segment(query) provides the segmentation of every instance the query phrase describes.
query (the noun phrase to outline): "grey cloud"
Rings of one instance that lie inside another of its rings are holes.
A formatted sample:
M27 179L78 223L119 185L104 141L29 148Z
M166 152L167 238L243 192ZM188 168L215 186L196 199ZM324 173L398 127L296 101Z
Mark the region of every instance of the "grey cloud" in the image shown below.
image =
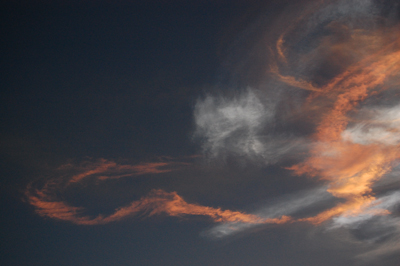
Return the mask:
M195 108L196 135L203 140L203 150L212 157L217 157L232 154L254 159L261 158L266 164L275 163L307 142L303 139L297 139L291 136L274 132L273 127L279 116L276 111L279 107L279 97L270 102L260 96L259 91L249 89L235 97L209 96L198 101ZM329 40L328 44L334 44L325 33L330 33L335 41L340 34L347 34L338 27L337 32L323 32L328 25L333 26L333 21L343 24L350 33L353 29L374 30L381 11L378 6L378 1L368 0L342 0L340 1L319 1L321 9L312 9L312 14L300 19L297 24L288 28L287 32L282 32L286 50L284 50L287 61L295 64L276 63L283 75L291 75L317 84L324 84L325 79L330 79L363 56L357 57L355 46L349 48L349 57L343 51L343 60L338 60L337 71L333 65L337 58L331 60L330 45L321 45L322 49L312 49L320 47L322 40ZM325 232L334 234L340 230L354 234L361 246L371 244L369 252L363 253L360 257L367 258L400 250L400 219L396 213L389 215L378 215L372 211L383 209L395 211L400 202L400 192L394 192L380 197L370 209L357 216L339 216L321 225ZM374 144L395 145L400 144L400 105L391 107L371 107L358 109L355 122L351 122L341 136L345 140L364 145ZM266 218L276 218L286 215L297 217L308 217L304 214L317 210L323 202L340 201L326 191L326 187L278 199L251 213ZM224 223L213 227L203 232L202 235L214 239L220 239L266 225L243 223ZM375 185L377 186L391 185L399 180L394 171ZM300 91L296 100L301 101L306 92ZM264 84L271 84L267 76ZM280 95L284 94L281 86ZM364 49L370 48L367 43ZM301 159L301 155L295 159Z
M376 199L371 205L368 209L361 214L356 216L352 215L347 215L345 214L338 217L333 218L333 228L342 227L346 227L355 228L359 226L363 223L376 217L376 213L374 211L382 209L387 210L392 210L400 204L400 191L397 191ZM382 221L387 220L391 220L390 216L383 216L378 219Z
M327 192L327 187L322 187L312 190L302 191L294 194L285 196L275 200L273 204L270 203L268 206L265 206L257 211L256 214L260 216L265 217L271 218L278 217L284 215L292 215L307 208L317 204L325 200L330 200L334 198L331 194Z
M400 249L400 227L399 229L400 219L398 218L394 218L389 222L393 225L389 228L388 226L388 222L386 222L387 227L385 227L386 231L385 235L387 239L386 239L380 243L373 243L372 248L368 251L361 254L356 257L363 261L368 265L367 263L373 263L380 259L384 256L385 257L392 254L393 255L398 253ZM380 231L382 231L382 224L377 224L373 229Z
M394 213L387 215L376 215L367 211L360 215L356 216L340 216L333 219L332 224L327 230L334 232L339 228L346 228L353 236L354 240L367 245L366 248L370 250L357 256L357 258L367 264L373 262L383 256L387 256L392 253L397 253L400 249L400 217L396 214L396 210L400 204L400 191L396 191L378 198L369 210L370 211L381 209L386 209Z
M385 189L391 188L395 189L399 188L400 190L400 165L397 165L397 166L393 168L391 172L385 175L384 178L381 179L377 181L374 185L374 190Z
M263 153L265 148L259 135L258 135L264 124L269 122L273 119L274 113L273 106L264 106L252 90L248 89L247 91L238 97L231 99L219 98L208 96L203 100L198 101L195 107L195 121L197 128L196 135L202 136L205 140L203 148L213 156L217 156L224 149L234 153L250 155L254 154L258 155Z
M312 16L310 18L307 24L309 30L314 30L315 27L319 27L333 20L340 20L344 19L349 20L350 24L355 22L361 17L370 17L376 14L378 9L375 2L371 0L351 0L353 1L345 0L338 1L334 0L332 1L325 1L325 3L328 2L324 7L320 9Z
M284 154L301 145L303 141L280 135L274 135L271 130L274 125L277 104L280 99L270 100L265 100L261 97L252 89L248 89L238 96L233 98L208 96L203 99L198 101L195 107L194 114L196 127L195 136L199 138L203 141L202 146L205 153L213 158L226 155L226 154L243 156L250 159L262 159L265 164L276 162Z
M252 213L253 214L263 218L278 218L284 215L290 216L308 209L311 210L319 204L333 199L333 196L327 192L325 187L312 190L302 191L292 195L289 195L276 199ZM215 226L205 232L201 235L214 239L219 239L239 233L262 225L258 224L240 223L226 223Z
M360 111L359 117L364 118L358 123L347 128L342 134L343 139L364 145L374 143L378 143L386 145L398 145L400 142L400 105L396 105L398 106L382 108L364 109Z

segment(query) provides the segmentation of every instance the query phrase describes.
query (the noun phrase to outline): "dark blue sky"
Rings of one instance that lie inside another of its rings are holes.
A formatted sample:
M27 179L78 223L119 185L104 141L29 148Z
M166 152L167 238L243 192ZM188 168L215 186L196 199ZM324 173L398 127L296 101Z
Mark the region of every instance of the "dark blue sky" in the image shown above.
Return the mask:
M372 7L347 6L343 1L325 1L333 5L320 6L314 1L205 1L11 1L1 4L0 126L0 223L0 265L189 265L354 265L372 257L369 265L397 265L398 255L381 251L397 241L400 229L372 220L332 232L330 225L315 226L310 223L277 224L276 220L242 230L242 220L226 229L232 220L223 210L254 214L273 219L283 219L288 215L300 220L345 201L343 197L316 192L332 183L305 175L296 176L289 167L306 160L322 118L334 105L334 93L312 105L307 105L314 86L321 90L329 85L331 79L363 61L361 57L378 48L359 48L346 37L364 30L366 36L379 36L365 20L371 21L384 34L379 45L390 44L398 32L391 30L398 20L398 7L388 0L378 8L380 13L371 13ZM368 108L379 114L382 106L396 110L396 82L390 80L388 93L378 92L360 107L360 118L351 112L348 117L366 119ZM376 187L377 196L397 195L398 182L389 182ZM114 219L112 214L129 205L133 215ZM282 60L277 40L282 37L287 47L281 51L288 57ZM168 204L177 201L183 209L174 214ZM230 236L216 240L213 232L226 230ZM387 174L383 180L392 180L400 170L393 165L393 174ZM318 202L311 206L305 204L309 197ZM359 132L348 125L350 137ZM394 239L381 232L394 232ZM289 211L291 207L303 204L301 208ZM382 21L372 16L390 17ZM239 233L230 235L235 225ZM393 221L398 221L398 213L394 212ZM340 28L336 23L348 26Z
M196 98L221 78L222 65L227 50L238 35L267 4L243 1L121 1L116 3L108 1L34 1L13 1L2 5L1 23L2 27L1 130L2 184L1 189L2 223L0 260L2 265L218 265L225 259L207 254L215 252L209 242L199 237L199 232L208 226L208 222L187 222L169 218L129 221L105 226L83 227L42 218L34 214L34 209L23 201L23 191L28 183L42 177L46 169L57 166L72 158L128 158L134 162L153 160L159 156L185 156L200 152L191 139L193 129L192 109ZM139 197L153 187L169 187L169 181L141 180L128 184L131 188L122 199ZM86 202L84 196L78 194L79 203ZM171 183L182 182L183 176L178 178ZM189 187L191 182L183 181ZM114 196L115 192L107 192Z

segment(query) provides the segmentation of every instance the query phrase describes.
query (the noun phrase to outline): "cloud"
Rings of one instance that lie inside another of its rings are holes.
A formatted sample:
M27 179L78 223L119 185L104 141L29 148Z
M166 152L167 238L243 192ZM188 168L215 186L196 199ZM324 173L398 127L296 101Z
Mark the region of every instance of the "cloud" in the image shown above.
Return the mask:
M27 192L26 195L29 203L35 207L38 214L42 216L58 220L66 221L81 225L89 225L104 224L121 220L130 216L141 215L152 216L158 214L165 214L171 216L182 217L186 215L193 215L206 216L217 222L230 222L260 223L278 223L285 220L285 217L278 219L265 219L249 214L243 213L238 211L222 210L219 208L215 208L188 203L181 198L176 192L166 192L162 190L153 190L146 196L137 201L133 201L127 206L118 208L111 214L106 216L100 215L93 217L82 215L86 210L81 207L73 207L64 202L55 200L43 191L36 190L33 192Z
M375 199L370 205L362 214L355 216L343 214L339 216L332 219L333 223L332 228L342 227L355 228L359 227L362 224L366 222L375 218L377 213L380 210L385 209L383 210L393 211L400 203L400 191L397 191L385 196ZM378 217L381 225L385 223L385 221L389 221L393 218L385 215L384 217Z
M352 236L352 242L359 243L367 244L368 249L369 250L358 255L357 258L367 263L375 262L383 256L388 256L397 254L400 247L399 243L400 237L400 218L398 215L398 208L400 205L400 191L396 191L377 198L363 213L356 216L343 215L333 218L331 224L328 228L328 231L335 233L337 229L344 228L348 230ZM390 214L386 215L376 215L376 210L383 209L390 211Z
M299 192L295 194L283 196L270 202L266 203L266 205L253 212L254 215L265 218L286 217L295 216L306 209L310 212L319 207L317 206L333 200L332 195L327 192L325 188L318 188L316 189ZM263 224L239 222L234 223L230 222L215 226L203 232L202 235L213 239L217 239L233 235L258 226ZM285 222L297 222L296 218L292 217Z
M71 177L69 182L75 183L80 181L85 178L94 176L99 179L103 180L108 179L117 179L122 177L126 177L139 175L152 174L157 174L170 172L174 170L174 168L187 164L188 163L171 161L165 162L152 162L142 163L135 165L127 165L117 164L116 162L103 159L99 159L95 162L86 162L78 166L69 164L61 166L60 169L67 170L68 168L72 168L79 171L79 174L74 175Z
M105 224L121 220L127 217L140 215L150 216L162 214L178 217L182 217L189 215L205 216L210 218L213 222L229 222L236 223L240 222L248 224L274 224L284 223L291 218L284 216L277 218L264 218L256 215L243 213L239 211L223 210L211 207L188 203L180 196L175 192L166 192L160 189L151 191L148 195L143 197L139 200L131 202L128 206L118 208L111 214L106 216L100 215L93 217L82 215L86 210L82 207L69 206L66 202L56 200L42 190L33 190L29 189L25 192L28 203L35 207L35 212L41 216L59 220L71 222L80 225L90 225Z
M266 123L271 122L274 116L274 106L264 106L254 92L250 88L239 96L231 99L219 98L208 96L204 99L198 101L195 107L194 114L196 126L196 134L204 139L203 149L215 157L224 151L236 153L250 156L263 154L266 149L259 134L262 128Z
M188 215L195 216L205 216L216 222L231 222L235 223L240 222L251 224L282 223L291 218L285 216L269 218L259 216L238 211L224 210L217 208L188 203L180 196L175 192L169 192L159 189L154 189L147 195L125 206L115 209L113 213L108 215L100 214L94 217L84 214L88 211L83 207L72 206L66 202L61 200L59 195L68 187L81 182L86 178L95 177L100 181L108 179L117 179L123 177L150 174L162 174L173 170L170 168L165 168L178 165L189 165L187 163L172 161L173 162L142 163L138 165L122 165L112 161L101 159L94 162L85 162L78 166L71 164L67 164L62 166L57 169L60 176L45 181L43 186L39 187L30 183L25 192L26 201L35 208L35 212L41 216L57 220L65 221L80 225L92 225L105 224L117 221L133 216L151 216L163 214L175 217L183 217ZM80 173L69 176L64 173L68 172L76 172Z
M372 118L379 121L379 125L367 124L349 125L350 113L356 112L362 102L389 88L390 81L400 73L400 41L397 27L388 26L384 31L377 23L380 11L373 1L329 1L325 4L318 4L307 10L296 19L297 24L291 26L276 40L276 58L285 59L280 62L272 62L270 72L281 82L292 87L300 88L308 93L303 105L297 112L305 112L301 117L307 117L309 125L315 129L303 143L309 143L309 151L298 158L301 162L287 168L297 175L304 175L326 183L328 193L342 201L316 215L296 220L318 225L337 217L351 216L355 217L388 215L388 210L381 208L372 208L377 200L372 191L374 184L390 172L400 156L398 141L398 109L383 108ZM195 109L196 133L204 139L203 149L214 157L224 153L241 155L253 160L260 156L265 164L275 163L293 147L293 142L284 137L291 133L273 134L267 130L277 119L278 106L279 99L266 99L248 89L236 98L213 97L209 96L198 102ZM328 73L323 78L315 72L318 66Z
M345 140L364 145L373 144L373 143L387 145L398 145L400 142L400 106L398 105L392 107L376 108L365 108L360 111L358 116L364 117L364 119L347 128L342 134L343 139Z
M266 165L280 162L285 154L289 153L300 162L286 168L296 175L308 177L325 184L324 194L337 199L335 204L322 210L315 215L293 217L287 222L305 222L317 225L341 226L363 224L367 221L392 221L398 218L389 211L393 208L388 197L377 197L372 189L389 175L400 159L399 105L389 106L382 100L379 107L360 106L375 96L378 103L383 91L396 90L395 84L400 72L400 43L398 25L393 21L382 18L382 9L387 4L379 4L374 1L325 1L308 5L298 17L292 18L291 23L270 47L273 54L267 74L279 83L274 84L286 92L286 88L297 88L304 94L294 94L302 106L292 112L287 123L293 123L293 117L302 119L313 132L299 141L309 149L302 149L303 153L293 151L295 139L287 137L293 132L275 132L267 130L279 119L279 101L284 100L283 93L273 101L261 93L255 93L248 89L235 98L210 96L198 101L195 110L196 134L203 138L203 148L212 158L228 154L239 155L255 161L261 158ZM299 197L295 200L266 207L263 213L253 212L261 217L293 216L322 200L317 192L311 192L309 196ZM241 222L217 225L203 234L219 238L249 229L256 225ZM257 88L256 92L275 89L268 86ZM354 114L361 119L353 123ZM390 199L397 198L394 193Z
M304 17L300 20L308 23L305 31L290 40L291 29L286 37L281 36L276 47L282 47L282 42L287 46L276 52L285 51L287 65L277 64L275 70L281 81L292 86L303 88L313 86L303 107L314 119L310 121L315 125L315 131L310 137L313 143L307 157L304 161L289 168L296 174L312 177L327 183L329 193L345 201L312 217L301 219L314 224L319 224L339 216L386 215L388 210L371 208L376 200L372 192L373 184L389 173L399 157L397 138L396 112L383 109L373 118L382 122L386 119L391 122L376 126L361 124L355 126L349 125L349 113L356 111L362 102L383 90L388 89L387 83L400 72L400 60L398 28L388 28L384 31L377 26L375 19L379 15L379 11L372 1L332 1L308 17ZM292 70L292 78L279 74L280 70L287 72L293 59L300 59L306 64L298 74ZM323 67L331 74L322 79L316 79L312 73L321 62ZM304 53L297 53L299 46L298 39L302 47L306 43L313 43ZM334 56L341 58L351 55L351 60L338 62ZM293 82L297 80L305 80L303 82ZM315 34L319 31L325 34ZM307 72L307 65L311 66ZM302 74L301 79L296 76ZM337 69L331 69L336 65Z
M275 147L269 145L282 139L288 141L289 132L281 132L279 136L264 130L277 120L280 106L277 101L272 103L257 94L252 94L252 102L257 102L257 116L248 119L236 114L227 118L219 114L225 107L238 106L245 109L238 98L228 100L209 96L205 101L199 101L195 114L198 133L204 137L204 149L216 157L221 151L239 154L253 160L254 154L259 155L267 165L281 160L284 153L289 152L300 162L286 168L296 175L307 177L324 184L324 190L309 191L309 195L298 196L290 200L282 200L275 205L270 203L253 214L263 217L291 216L290 223L304 222L333 229L361 230L370 236L362 240L373 242L377 245L367 254L384 253L389 244L400 239L399 226L393 226L399 219L397 209L399 201L398 191L382 196L384 190L400 180L393 172L400 160L400 108L398 104L389 104L383 93L389 91L394 98L398 100L398 81L400 70L400 45L398 22L382 17L382 8L389 5L372 1L355 1L323 1L306 6L298 17L292 18L292 22L270 47L273 54L267 74L283 88L299 88L302 94L294 94L301 106L291 114L309 126L311 133L300 141L308 147L301 154L289 149L277 154L274 161L267 155L266 150L275 151ZM203 233L209 237L220 238L250 229L257 225L240 222L217 225ZM264 149L245 149L237 144L246 139L257 139ZM328 205L315 214L306 211L324 200L331 197L332 206ZM391 235L392 239L381 245L376 243ZM234 134L241 129L252 134ZM398 250L399 245L392 245L390 250ZM294 123L291 116L287 123ZM259 90L272 90L264 87ZM379 188L379 194L374 192Z
M198 100L194 108L195 136L201 143L201 147L209 160L233 156L256 162L262 162L263 167L270 167L275 163L283 164L287 156L291 156L290 165L285 168L289 174L315 182L319 188L280 198L250 213L186 202L178 193L155 189L141 198L115 210L111 215L88 216L85 208L72 206L58 197L59 190L90 178L96 178L101 181L148 174L161 174L185 167L185 163L173 161L152 162L135 165L124 165L102 159L92 163L62 166L63 175L48 181L41 187L29 186L26 192L27 200L41 216L85 225L103 224L120 220L132 216L143 216L166 215L176 217L203 216L219 224L203 233L211 238L221 238L265 224L306 223L325 228L330 232L340 229L350 231L358 241L372 244L370 250L359 256L369 258L399 250L400 230L398 208L400 200L400 191L393 191L394 184L399 181L398 166L400 155L400 112L398 87L400 75L400 43L398 21L383 16L382 9L387 4L369 0L341 0L337 1L309 1L309 5L301 8L296 17L292 13L282 16L286 21L270 31L281 31L273 42L264 44L263 49L270 49L272 54L259 82L247 82L258 86L247 87L233 95L210 94ZM384 92L392 92L391 105L384 97ZM296 108L285 102L289 98L298 104ZM283 116L282 106L292 110Z
M194 111L194 118L196 126L195 136L202 141L202 146L203 150L211 159L221 157L228 155L234 155L254 160L262 160L263 163L268 164L276 162L285 154L301 147L304 143L301 139L281 134L278 135L273 133L274 124L276 119L276 109L280 100L278 95L275 99L265 99L254 90L249 88L236 97L209 96L197 101Z

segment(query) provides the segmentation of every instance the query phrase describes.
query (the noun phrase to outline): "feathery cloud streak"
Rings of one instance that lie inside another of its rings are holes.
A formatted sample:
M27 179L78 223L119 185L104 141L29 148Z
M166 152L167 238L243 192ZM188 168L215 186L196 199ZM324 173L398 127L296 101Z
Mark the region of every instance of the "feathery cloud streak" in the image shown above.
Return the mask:
M226 210L194 204L188 203L180 196L175 192L169 192L159 189L154 189L147 195L123 207L117 208L111 215L104 215L100 214L94 217L84 214L88 211L82 207L72 206L66 202L59 199L56 195L62 193L62 190L87 178L97 178L98 180L115 179L124 177L148 174L160 174L173 171L171 167L179 165L187 166L190 163L172 162L144 163L137 165L122 165L112 161L101 159L96 162L86 162L77 167L71 164L64 165L58 168L58 173L64 173L68 170L79 171L79 173L64 177L62 176L47 180L41 188L35 188L31 183L25 192L28 203L35 207L35 212L41 216L59 220L71 222L80 225L89 225L106 224L112 222L118 221L127 217L138 215L143 216L150 216L162 214L178 217L182 217L186 215L208 216L213 222L238 222L260 224L273 223L277 224L286 222L290 217L283 216L276 218L263 218L258 216L237 211Z

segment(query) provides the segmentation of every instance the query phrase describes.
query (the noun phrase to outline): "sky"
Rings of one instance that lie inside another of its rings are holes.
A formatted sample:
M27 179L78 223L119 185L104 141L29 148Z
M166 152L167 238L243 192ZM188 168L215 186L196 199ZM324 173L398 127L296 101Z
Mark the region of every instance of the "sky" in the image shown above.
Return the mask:
M15 0L1 4L1 62L0 147L1 265L191 265L277 265L373 265L396 266L400 258L400 5L394 0L360 0L210 1L206 0L92 1L29 1Z

